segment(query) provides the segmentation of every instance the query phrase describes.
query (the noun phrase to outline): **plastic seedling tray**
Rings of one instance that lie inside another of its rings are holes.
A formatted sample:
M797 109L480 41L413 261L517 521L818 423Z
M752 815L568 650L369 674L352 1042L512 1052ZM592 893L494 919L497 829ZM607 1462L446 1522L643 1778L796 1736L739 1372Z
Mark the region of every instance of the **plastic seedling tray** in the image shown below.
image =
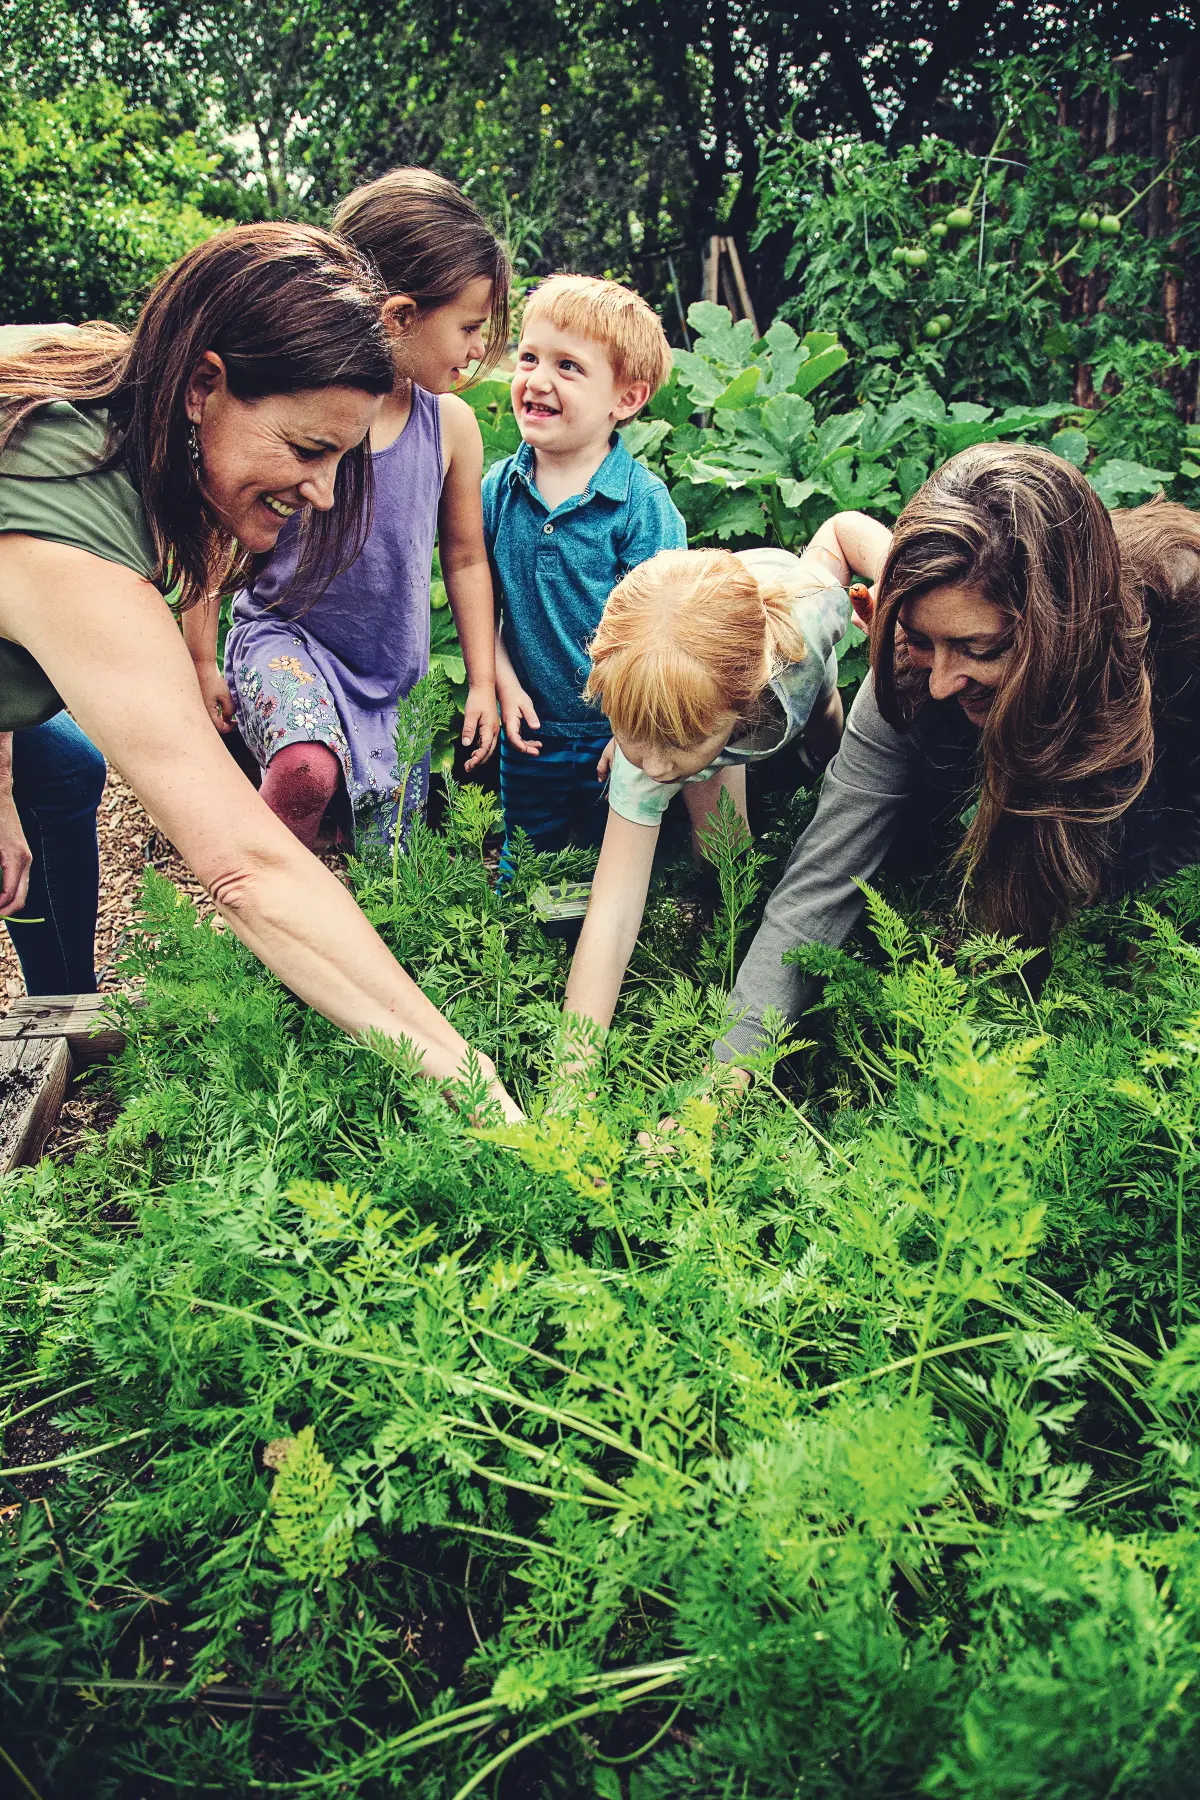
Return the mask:
M570 937L577 934L586 912L591 892L591 882L563 881L557 883L540 885L530 896L530 906L534 917L549 936Z

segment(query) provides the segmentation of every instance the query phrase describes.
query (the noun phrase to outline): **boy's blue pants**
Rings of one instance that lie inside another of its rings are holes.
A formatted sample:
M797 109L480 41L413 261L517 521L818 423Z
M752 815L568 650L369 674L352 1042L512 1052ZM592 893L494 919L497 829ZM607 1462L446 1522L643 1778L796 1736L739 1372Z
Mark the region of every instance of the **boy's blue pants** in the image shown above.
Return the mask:
M533 757L515 749L502 735L500 749L500 788L506 834L501 868L507 868L509 846L517 827L525 831L538 851L551 852L574 846L599 846L608 816L607 785L597 778L596 765L608 739L556 738L542 731L540 755Z

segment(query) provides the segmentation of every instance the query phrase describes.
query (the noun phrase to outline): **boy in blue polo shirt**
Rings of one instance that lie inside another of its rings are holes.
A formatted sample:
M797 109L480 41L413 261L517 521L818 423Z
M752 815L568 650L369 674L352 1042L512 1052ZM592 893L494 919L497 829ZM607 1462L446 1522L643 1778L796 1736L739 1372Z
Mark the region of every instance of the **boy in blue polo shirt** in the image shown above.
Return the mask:
M523 447L488 471L483 486L484 530L503 615L497 638L497 688L503 721L500 778L507 850L517 827L524 829L538 850L551 851L573 844L600 844L608 811L603 799L604 753L611 735L604 715L580 697L591 668L587 650L611 590L631 569L664 549L686 548L686 528L663 483L632 457L616 430L639 411L670 375L671 355L661 324L645 300L616 282L563 274L540 284L526 303L511 395Z

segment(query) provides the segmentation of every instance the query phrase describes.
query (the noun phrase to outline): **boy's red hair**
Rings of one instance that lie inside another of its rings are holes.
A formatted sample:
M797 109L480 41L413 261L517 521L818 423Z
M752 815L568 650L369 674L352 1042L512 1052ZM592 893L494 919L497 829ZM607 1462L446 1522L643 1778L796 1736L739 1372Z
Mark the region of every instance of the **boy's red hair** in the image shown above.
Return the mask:
M617 282L584 275L558 274L542 282L529 296L524 307L523 324L541 316L560 329L597 342L609 358L617 384L647 382L651 396L669 379L672 368L671 353L661 321L641 295Z

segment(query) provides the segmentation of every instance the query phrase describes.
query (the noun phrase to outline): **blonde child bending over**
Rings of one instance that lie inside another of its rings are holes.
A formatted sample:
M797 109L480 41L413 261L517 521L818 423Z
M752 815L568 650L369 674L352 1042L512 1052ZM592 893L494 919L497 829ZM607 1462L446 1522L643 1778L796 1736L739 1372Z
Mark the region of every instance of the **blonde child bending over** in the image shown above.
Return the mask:
M862 514L844 512L822 526L801 558L782 550L662 552L632 572L613 590L590 648L593 666L584 694L604 707L613 733L608 817L588 911L567 985L566 1010L608 1027L641 923L662 814L683 784L695 784L702 802L690 805L694 833L726 788L744 818L747 763L773 755L800 734L812 758L822 767L835 752L843 729L835 650L852 615L844 569L874 566L873 551L886 529Z

